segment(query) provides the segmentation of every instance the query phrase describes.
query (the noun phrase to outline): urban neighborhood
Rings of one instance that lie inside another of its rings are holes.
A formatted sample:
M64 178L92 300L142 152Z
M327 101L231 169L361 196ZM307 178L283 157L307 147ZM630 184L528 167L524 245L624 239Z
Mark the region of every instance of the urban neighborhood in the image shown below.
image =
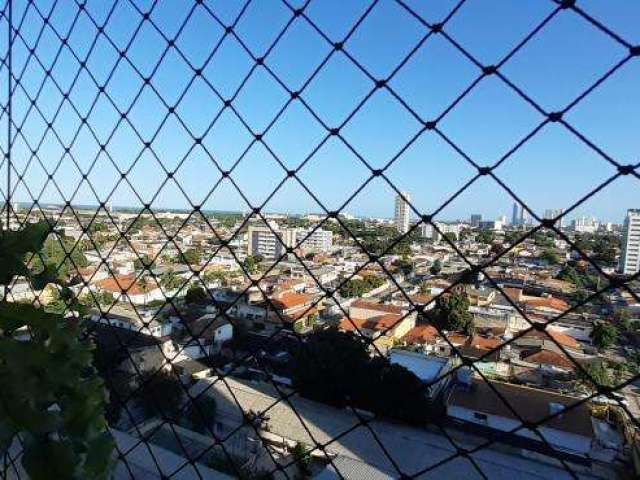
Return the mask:
M17 277L6 294L10 302L40 303L44 309L88 322L96 343L96 366L108 389L107 421L117 433L148 439L155 446L233 476L238 464L251 479L274 469L317 479L340 478L340 471L358 472L354 478L396 478L399 472L380 448L388 448L405 473L416 475L450 456L490 442L473 460L492 464L500 479L514 474L533 479L542 471L561 479L565 462L586 478L611 478L638 465L640 396L634 383L612 390L640 372L640 288L636 280L625 287L619 281L640 271L640 210L629 209L619 225L584 217L567 221L561 209L547 209L539 222L517 201L510 215L491 220L475 214L458 221L436 221L413 214L410 193L400 192L389 205L393 218L360 218L349 215L193 212L22 205L14 205L16 225L49 221L54 227L40 254L29 259L31 269L50 272L56 279L35 290L31 282ZM473 478L473 467L462 457L432 472L463 472L462 478Z

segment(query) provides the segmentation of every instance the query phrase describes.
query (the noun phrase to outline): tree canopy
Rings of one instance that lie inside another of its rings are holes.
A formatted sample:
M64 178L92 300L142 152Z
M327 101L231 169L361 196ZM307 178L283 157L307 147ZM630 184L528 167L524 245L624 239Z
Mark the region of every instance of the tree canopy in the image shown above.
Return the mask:
M188 304L197 304L205 302L210 298L203 287L197 286L191 286L187 291L185 297L185 302Z
M359 297L366 293L383 285L385 281L380 277L369 275L361 279L354 278L347 281L340 289L340 295L345 298Z
M463 331L470 334L473 329L473 316L469 311L469 302L465 294L453 293L441 295L437 297L435 306L429 313L429 318L432 324L441 330L454 331Z
M305 397L339 407L349 405L371 411L378 414L420 424L430 419L434 412L434 406L428 401L421 381L412 373L402 366L391 364L386 360L378 357L372 359L368 352L366 343L354 335L333 329L316 331L309 336L305 345L298 348L294 355L294 384L300 393Z
M173 374L162 371L156 372L145 372L141 375L140 386L136 394L136 401L148 416L160 416L161 418L176 419L180 411L181 405L184 395L184 391L180 384L180 380Z
M618 337L618 329L613 325L607 322L598 322L594 324L591 334L591 338L595 346L600 349L606 349L615 343Z

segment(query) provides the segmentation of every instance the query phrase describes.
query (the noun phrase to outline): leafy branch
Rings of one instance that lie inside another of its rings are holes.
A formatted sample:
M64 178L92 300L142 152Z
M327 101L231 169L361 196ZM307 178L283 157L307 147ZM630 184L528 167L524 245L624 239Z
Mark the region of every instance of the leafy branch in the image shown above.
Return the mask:
M82 321L64 319L64 308L46 311L33 305L9 302L6 296L0 302L0 450L4 453L19 435L23 448L22 465L32 480L51 479L108 478L112 466L111 456L114 444L104 419L105 396L103 384L91 366L93 357L91 342L84 339ZM26 278L37 291L50 283L59 282L54 266L47 266L37 274L33 273L24 262L26 255L39 253L51 232L47 223L28 224L20 231L2 230L0 237L0 285L7 287L18 276Z

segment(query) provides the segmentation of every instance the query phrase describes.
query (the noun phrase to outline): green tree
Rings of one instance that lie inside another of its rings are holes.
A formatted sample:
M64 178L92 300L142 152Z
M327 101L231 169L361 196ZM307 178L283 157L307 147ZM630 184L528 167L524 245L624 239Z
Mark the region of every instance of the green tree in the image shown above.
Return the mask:
M550 265L554 265L559 264L561 260L559 256L555 250L550 248L545 248L547 249L544 249L540 256L540 259L547 262Z
M430 273L433 275L439 275L442 270L442 263L440 259L436 259L434 263L431 265L430 269Z
M219 282L221 286L226 286L228 283L228 273L223 271L217 270L209 270L202 274L202 278L203 282L207 285L211 284L215 282Z
M616 343L618 336L618 329L613 325L607 322L601 322L594 323L593 329L590 336L595 346L600 349L605 349Z
M427 400L422 383L415 375L399 365L390 365L387 360L376 357L372 359L364 342L357 336L331 329L317 331L310 335L306 344L298 348L294 353L294 384L300 393L305 397L340 407L347 405L368 410L378 414L420 424L428 420L435 410L435 406Z
M160 283L165 289L170 290L174 290L178 288L182 285L182 279L172 270L168 270L162 274L161 273L160 279Z
M257 272L258 270L258 265L261 260L261 257L257 256L248 255L245 259L243 263L244 266L246 270L249 274L253 274Z
M550 248L554 248L554 241L553 237L548 235L543 232L539 231L534 234L533 240L535 245L539 247Z
M301 478L309 478L311 475L311 464L312 458L310 454L310 450L307 446L300 442L297 442L291 452L294 461L297 467Z
M186 413L189 423L193 429L203 433L211 429L216 418L217 406L215 399L209 396L202 394L190 402Z
M134 268L137 270L141 270L144 268L149 268L152 264L151 259L147 254L143 254L140 258L136 258L134 261Z
M467 333L471 333L473 329L473 316L469 311L469 302L465 294L455 293L448 294L440 295L436 300L434 308L429 313L429 317L433 325L442 330L453 331L463 331Z
M353 396L355 387L369 359L366 345L360 340L350 335L334 329L329 329L316 332L309 336L306 346L302 346L295 352L295 360L292 364L294 369L294 382L300 393L305 397L333 405L340 406L346 405L349 397Z
M597 385L606 387L610 387L614 386L614 380L606 366L602 361L598 363L584 364L582 366L582 370L578 370L578 382L583 385L588 392L595 392L597 389Z
M48 236L40 252L32 257L30 263L30 267L33 271L40 272L48 271L52 274L51 281L58 280L65 282L76 276L78 268L86 267L88 263L85 256L79 248L74 248L75 243L72 238L56 233L54 233Z
M457 241L458 237L457 237L456 233L452 232L448 232L443 234L443 236L450 241L453 242Z
M349 280L339 289L341 297L348 298L359 297L383 285L385 281L379 277L370 275L360 279L355 278Z
M405 275L406 275L410 274L413 270L414 266L412 262L405 258L400 258L402 259L398 259L395 263L395 266Z
M182 262L190 265L196 265L200 263L201 257L200 253L194 249L189 249L184 252L180 252L180 257Z
M114 298L112 294L103 290L98 292L88 293L81 298L81 303L87 307L91 308L106 307L110 307L114 302Z
M198 304L203 303L209 300L209 296L203 288L199 286L191 286L187 291L185 297L185 302L188 304Z
M492 231L488 230L482 230L477 234L476 239L479 243L483 243L484 244L489 245L494 242L495 237L494 233Z
M162 371L156 372L144 372L141 376L139 389L136 394L136 401L149 417L158 416L172 420L176 420L180 411L184 395L184 391L179 380L175 374Z

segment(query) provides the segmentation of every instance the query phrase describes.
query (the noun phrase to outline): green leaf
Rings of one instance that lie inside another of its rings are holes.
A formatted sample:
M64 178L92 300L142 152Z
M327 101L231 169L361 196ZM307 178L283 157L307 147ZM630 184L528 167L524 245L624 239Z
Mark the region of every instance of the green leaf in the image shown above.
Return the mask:
M74 478L74 474L77 462L76 456L70 443L65 441L49 440L31 442L25 447L25 451L22 460L22 464L29 475L31 480L70 480Z
M31 276L31 283L34 289L38 290L42 290L50 283L58 283L58 272L55 265L49 263L45 264L45 265L43 270L39 273Z
M85 474L86 478L99 478L100 475L108 471L108 468L112 462L111 453L114 448L114 440L108 432L105 432L90 442L85 464Z
M15 232L18 236L23 253L40 251L47 237L51 231L51 229L47 222L39 222L37 223L26 225L21 231Z
M36 252L40 250L45 240L50 232L50 227L45 221L33 224L29 224L19 231L3 231L0 237L0 284L5 285L9 284L14 277L20 275L27 275L28 271L24 264L23 259L25 255L30 252Z

